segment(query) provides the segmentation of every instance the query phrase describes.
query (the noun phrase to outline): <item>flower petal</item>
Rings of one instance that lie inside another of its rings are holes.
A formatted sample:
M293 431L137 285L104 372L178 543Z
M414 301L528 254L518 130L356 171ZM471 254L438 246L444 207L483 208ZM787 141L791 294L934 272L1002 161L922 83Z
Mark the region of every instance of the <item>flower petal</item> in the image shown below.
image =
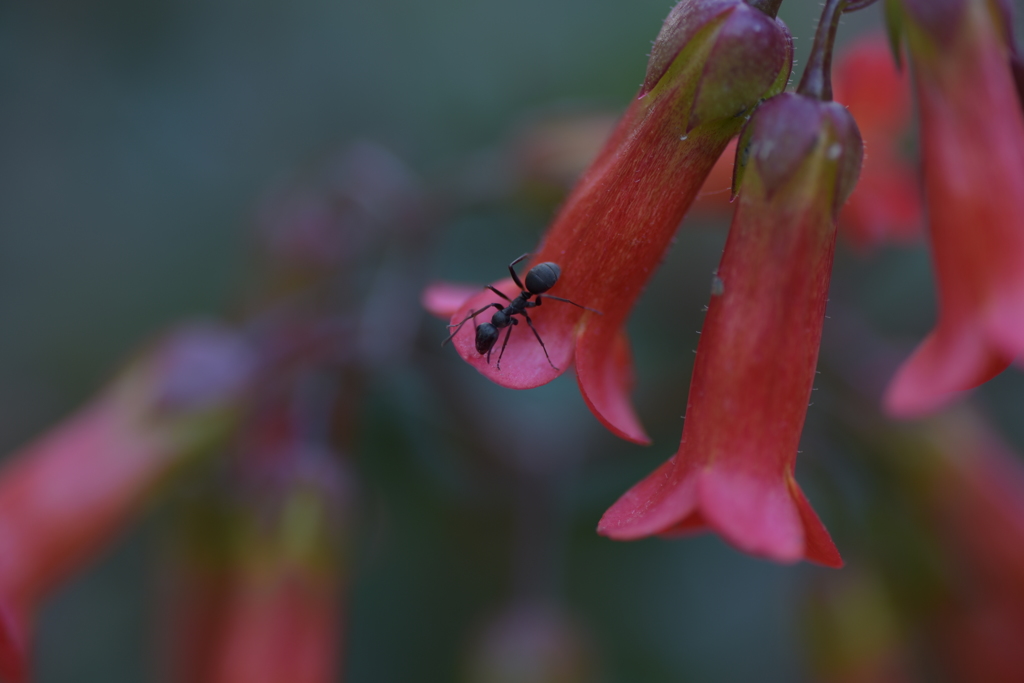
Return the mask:
M938 288L939 314L938 326L900 370L886 396L886 409L892 414L907 417L937 409L956 394L990 379L1024 351L1024 157L1024 118L1008 59L1012 50L988 3L981 0L943 2L933 8L919 0L902 0L909 13L904 17L921 121L922 157L934 264Z
M753 476L741 470L728 470L723 467L709 467L702 473L699 484L700 510L707 524L731 544L744 552L776 561L789 563L799 561L804 555L804 536L801 521L791 496L781 479L777 482L766 481L763 477Z
M790 477L788 481L791 494L794 500L803 525L804 533L804 559L832 568L841 568L844 563L828 532L808 501L794 478Z
M886 411L894 417L907 418L919 417L938 409L953 400L959 395L990 380L1008 367L1013 359L1001 355L986 344L982 331L965 324L955 330L938 329L930 334L907 361L900 367L887 390L883 401Z
M604 329L599 320L592 317L589 323L603 328L592 334L585 329L578 341L576 351L577 375L581 393L587 405L595 416L611 431L619 437L641 445L648 445L652 442L643 427L633 407L630 396L634 381L633 365L629 342L626 332L621 329L616 332Z
M452 339L453 345L464 360L489 379L502 386L515 389L528 389L543 385L561 375L572 362L575 337L572 323L566 324L565 308L578 309L562 302L549 300L538 307L528 311L537 333L543 341L543 348L524 318L514 317L517 323L499 331L499 338L491 350L490 357L477 353L475 342L475 329L477 325L488 322L497 309L489 306L496 303L503 307L509 303L491 291L487 290L465 301L451 319L452 330L464 320L465 323ZM513 299L520 292L510 278L494 284L495 288ZM469 317L473 311L480 311L474 319ZM507 334L508 342L502 353ZM570 315L579 316L573 311L569 311Z
M467 284L444 282L435 282L424 289L421 295L421 304L428 313L440 319L445 320L452 318L459 309L472 297L480 293L480 286Z
M597 527L598 533L616 540L633 540L672 530L697 510L697 470L692 468L684 472L678 464L680 458L672 457L651 474L628 490L604 513Z

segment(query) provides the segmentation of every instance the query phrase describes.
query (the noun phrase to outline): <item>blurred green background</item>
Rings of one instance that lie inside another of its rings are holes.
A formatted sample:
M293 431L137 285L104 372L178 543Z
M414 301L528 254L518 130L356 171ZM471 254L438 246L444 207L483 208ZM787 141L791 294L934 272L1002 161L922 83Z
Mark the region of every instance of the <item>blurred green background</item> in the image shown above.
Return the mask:
M355 140L372 140L404 159L429 188L448 187L539 109L576 104L621 111L643 79L647 51L670 5L649 0L368 2L268 1L13 0L0 4L0 445L8 452L80 405L141 344L179 318L232 313L251 280L253 223L265 194L293 173L321 163ZM587 654L602 681L797 681L806 679L800 597L829 570L809 566L783 567L742 556L710 535L683 541L612 542L593 533L600 513L624 491L673 452L678 443L696 334L724 237L722 228L695 224L684 231L629 322L638 363L637 406L655 442L648 450L623 443L603 430L582 404L571 373L542 389L520 393L492 386L439 344L446 328L424 315L408 321L430 340L410 362L377 369L360 408L360 448L356 458L362 493L352 564L344 679L350 683L458 680L484 624L510 606L523 575L543 575L527 590L558 598L588 645ZM157 680L155 573L163 548L169 508L157 505L114 550L53 598L37 624L36 664L40 683ZM486 204L445 213L422 260L431 277L479 283L500 278L508 261L534 246L548 215L533 208ZM912 248L870 258L840 251L833 291L907 349L929 329L934 316L927 254ZM830 499L815 474L831 455L812 406L798 478L843 550L843 500ZM1011 373L984 390L981 399L1013 434L1024 400L1020 379ZM508 468L472 452L458 436L464 430L481 430L526 460L519 483L509 485ZM797 38L797 78L817 20L817 0L785 0L781 15ZM438 371L475 400L490 421L473 426L437 402ZM878 7L845 19L840 42L881 22ZM523 555L534 559L534 568L516 565Z

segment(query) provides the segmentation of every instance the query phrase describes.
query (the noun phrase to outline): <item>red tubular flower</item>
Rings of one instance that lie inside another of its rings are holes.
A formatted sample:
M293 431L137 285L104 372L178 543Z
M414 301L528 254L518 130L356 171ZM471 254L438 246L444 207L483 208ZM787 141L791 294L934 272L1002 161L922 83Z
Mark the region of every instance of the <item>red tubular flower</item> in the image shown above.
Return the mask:
M685 532L708 527L745 552L784 562L806 559L833 567L843 564L836 549L793 477L797 449L813 382L833 258L836 211L852 190L859 170L862 148L855 122L842 105L787 93L762 104L740 139L736 186L739 198L698 347L681 444L676 455L620 498L602 517L597 531L614 539L628 540L656 534Z
M263 529L242 540L242 555L231 576L214 646L210 648L209 677L197 680L213 683L328 683L337 679L341 633L339 606L341 575L333 551L336 542L323 500L315 484L292 488L272 529Z
M671 11L653 47L644 85L599 155L565 203L530 265L551 261L561 267L561 277L550 293L602 312L602 316L562 302L552 301L529 312L550 356L551 364L534 336L524 329L512 335L499 367L476 352L472 325L454 337L454 345L464 359L493 381L510 388L527 389L552 381L575 360L581 393L594 414L615 434L641 444L649 441L631 405L632 361L623 326L631 307L664 254L682 218L723 149L759 101L782 90L789 76L792 55L790 34L780 22L741 0L683 0ZM501 300L487 290L464 303L451 319L455 325L474 311ZM508 278L495 287L513 298L519 292Z
M736 155L736 139L730 142L712 168L692 206L690 214L704 213L711 215L720 215L732 210L732 182L734 166Z
M900 151L912 122L912 112L909 79L905 70L898 70L893 60L892 52L884 35L878 33L861 36L838 55L833 75L835 100L844 104L855 118L863 137L866 151L862 171L856 188L839 215L839 232L857 246L868 248L887 242L909 242L918 240L922 233L922 205L918 168Z
M963 410L924 424L918 431L924 442L911 451L905 438L898 453L887 454L906 468L908 462L918 466L905 469L906 485L901 489L917 505L943 559L945 586L933 614L928 615L927 631L935 640L935 657L951 681L975 681L1012 682L1024 680L1024 653L1019 646L1024 634L1024 469L1019 458L977 414Z
M237 592L232 598L224 628L221 657L210 683L329 683L336 680L338 667L337 646L340 636L336 600L335 581L328 575L267 567L256 571L234 587Z
M337 680L342 625L338 606L344 579L338 531L349 516L343 509L346 482L331 453L307 446L297 446L285 452L247 454L241 463L243 485L218 493L217 499L194 515L171 572L170 626L168 632L171 680L189 683L326 683Z
M27 656L21 619L16 616L13 608L0 598L0 681L7 683L22 683L27 680Z
M938 282L939 315L937 326L896 374L884 400L890 414L912 417L936 409L959 392L979 385L1003 370L1024 350L1024 153L1024 120L1011 66L1012 43L1008 7L988 0L901 0L891 3L898 26L906 36L920 111L924 176L934 263Z
M30 610L40 597L87 562L138 512L158 484L183 461L217 443L229 421L250 368L248 350L236 336L220 329L204 327L188 329L166 340L153 353L130 368L112 388L75 415L11 458L0 473L0 592L10 597L19 613Z

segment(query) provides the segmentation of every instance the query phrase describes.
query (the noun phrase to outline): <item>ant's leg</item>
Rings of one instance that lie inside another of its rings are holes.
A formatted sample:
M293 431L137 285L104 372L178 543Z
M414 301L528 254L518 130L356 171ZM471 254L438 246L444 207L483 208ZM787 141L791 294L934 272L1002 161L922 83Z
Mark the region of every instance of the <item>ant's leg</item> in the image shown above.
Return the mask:
M473 312L456 325L449 325L449 329L453 327L456 329L442 342L442 346L443 346L453 339L454 336L460 331L464 324L471 319L475 319L475 316L488 310L489 308L494 307L499 310L503 310L503 307L499 304L493 303Z
M579 304L570 300L563 298L547 294L545 294L544 297L552 299L571 304L585 310L596 313L600 315L604 315L601 311L585 306ZM537 305L540 305L540 298L538 295Z
M490 285L486 285L486 288L490 290L501 297L507 301L511 302L511 299L506 295L494 287Z
M534 326L532 320L524 310L523 314L528 324L541 346L549 363L553 369L558 370L560 369L553 364L547 351L544 343L538 332Z
M496 370L500 371L500 363L511 334L512 329L515 324L517 324L517 319L511 319L513 324L508 327L499 355L496 366ZM493 348L488 351L488 365L490 358L490 354Z
M525 291L525 288L523 284L515 271L514 266L528 257L530 253L526 253L521 256L509 264L508 268L514 283L518 286L521 291Z

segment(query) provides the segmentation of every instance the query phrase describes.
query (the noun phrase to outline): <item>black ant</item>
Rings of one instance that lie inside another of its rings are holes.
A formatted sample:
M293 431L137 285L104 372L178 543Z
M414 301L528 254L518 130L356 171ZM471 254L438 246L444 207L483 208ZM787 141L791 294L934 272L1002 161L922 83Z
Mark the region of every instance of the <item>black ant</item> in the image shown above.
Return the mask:
M515 284L520 288L521 292L515 299L511 299L491 285L485 287L509 302L507 307L495 302L473 312L456 325L448 325L455 328L442 345L450 341L470 319L492 307L498 309L493 315L490 323L483 323L476 327L476 350L481 355L486 354L489 365L491 352L498 339L500 329L508 328L499 355L496 366L498 370L513 327L520 321L513 316L522 315L540 344L551 367L558 370L551 360L545 346L526 309L540 306L542 302L542 294L547 298L564 302L601 315L601 312L566 299L546 294L556 283L561 273L560 267L552 262L544 262L533 267L527 272L524 284L517 275L514 266L525 259L530 254L524 254L509 264L508 269ZM535 295L537 301L530 301Z

